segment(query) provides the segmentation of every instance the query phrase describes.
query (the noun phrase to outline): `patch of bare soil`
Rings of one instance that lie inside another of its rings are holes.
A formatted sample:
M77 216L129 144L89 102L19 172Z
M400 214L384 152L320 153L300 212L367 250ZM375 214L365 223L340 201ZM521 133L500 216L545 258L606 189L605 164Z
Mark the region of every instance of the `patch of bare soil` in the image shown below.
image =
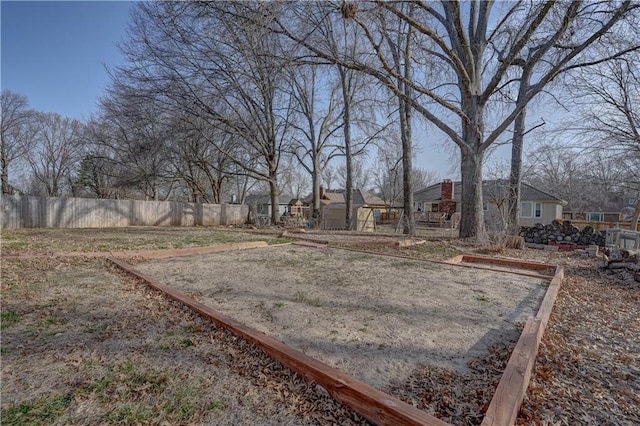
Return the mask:
M583 424L640 425L640 384L640 286L636 283L623 282L620 277L598 269L594 259L583 259L575 252L555 252L531 249L515 250L502 247L489 247L467 242L434 239L425 245L403 248L369 247L362 250L398 254L418 258L446 258L451 252L487 255L567 266L565 279L541 345L534 373L517 423L522 425ZM469 362L470 372L461 373L433 366L424 366L414 371L405 384L392 384L389 391L404 400L450 423L459 425L480 424L513 347L509 344L492 346L489 355Z
M488 346L517 340L519 333L517 325L535 314L549 282L541 279L340 250L285 246L147 262L136 265L137 269L241 322L275 337L311 356L376 387L385 388L393 382L404 382L419 365L426 364L464 373L469 371L468 361L488 354Z
M54 259L2 262L2 359L1 420L3 425L48 424L212 424L229 425L246 424L283 425L316 424L361 424L363 420L251 345L226 333L177 304L170 302L158 293L106 270L100 262Z

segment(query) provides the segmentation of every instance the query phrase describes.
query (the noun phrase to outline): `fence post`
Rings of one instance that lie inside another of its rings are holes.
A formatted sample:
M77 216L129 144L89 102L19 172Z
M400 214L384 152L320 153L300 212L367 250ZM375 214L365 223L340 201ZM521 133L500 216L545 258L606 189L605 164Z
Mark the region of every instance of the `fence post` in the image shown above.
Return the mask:
M220 221L220 225L224 225L224 226L228 225L227 210L227 206L229 206L225 203L222 203L221 206Z

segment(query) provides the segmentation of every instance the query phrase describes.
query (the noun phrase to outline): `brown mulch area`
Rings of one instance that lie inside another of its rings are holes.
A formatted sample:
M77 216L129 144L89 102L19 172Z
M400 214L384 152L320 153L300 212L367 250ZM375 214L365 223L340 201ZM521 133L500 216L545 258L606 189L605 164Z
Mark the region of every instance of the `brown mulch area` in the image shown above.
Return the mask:
M512 351L515 346L515 341L503 345L489 347L489 354L481 359L473 359L468 362L469 372L465 374L441 368L426 366L415 370L405 382L390 386L387 392L416 407L450 424L462 426L480 425L482 421Z
M551 318L540 347L533 376L517 424L564 424L635 425L640 424L640 326L640 283L625 283L593 267L570 267L563 283Z

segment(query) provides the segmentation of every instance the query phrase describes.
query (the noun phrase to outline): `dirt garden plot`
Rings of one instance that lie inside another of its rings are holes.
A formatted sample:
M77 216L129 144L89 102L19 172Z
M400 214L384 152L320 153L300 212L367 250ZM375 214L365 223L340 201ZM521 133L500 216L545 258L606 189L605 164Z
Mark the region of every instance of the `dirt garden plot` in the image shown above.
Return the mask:
M465 373L471 359L487 356L489 346L517 340L519 335L518 325L535 315L548 284L544 279L338 250L294 246L293 245L146 262L135 265L138 270L220 312L269 335L306 354L378 388L383 389L406 380L419 365L427 364Z

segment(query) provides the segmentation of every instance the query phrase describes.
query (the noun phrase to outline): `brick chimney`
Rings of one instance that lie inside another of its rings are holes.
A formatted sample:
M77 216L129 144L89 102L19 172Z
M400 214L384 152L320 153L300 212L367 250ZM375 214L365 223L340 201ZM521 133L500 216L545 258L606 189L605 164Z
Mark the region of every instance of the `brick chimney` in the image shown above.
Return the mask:
M325 191L323 185L320 185L319 190L319 197L320 199L324 199L325 197Z
M447 213L451 214L455 213L456 208L456 204L453 200L454 192L454 183L449 179L445 179L441 184L441 200L438 207L438 211L441 213Z

